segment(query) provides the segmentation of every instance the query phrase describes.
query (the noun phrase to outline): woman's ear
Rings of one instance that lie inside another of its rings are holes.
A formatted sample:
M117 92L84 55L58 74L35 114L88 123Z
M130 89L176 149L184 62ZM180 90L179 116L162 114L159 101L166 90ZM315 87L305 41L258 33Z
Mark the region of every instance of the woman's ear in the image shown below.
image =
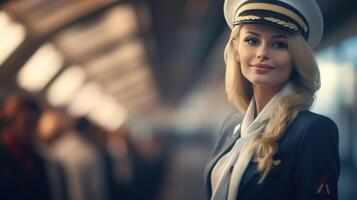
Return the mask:
M240 62L240 59L238 51L238 39L236 38L235 37L232 41L233 50L234 52L234 56L237 62Z

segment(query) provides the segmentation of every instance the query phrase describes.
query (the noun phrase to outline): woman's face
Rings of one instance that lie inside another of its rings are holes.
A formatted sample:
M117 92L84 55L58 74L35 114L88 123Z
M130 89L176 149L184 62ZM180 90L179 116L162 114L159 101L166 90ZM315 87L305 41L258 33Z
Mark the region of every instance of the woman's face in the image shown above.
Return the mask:
M292 71L292 60L289 54L288 47L287 36L285 32L267 25L251 24L247 24L242 27L238 36L233 42L235 47L236 59L240 63L243 76L254 85L266 87L280 87L285 84L288 80Z

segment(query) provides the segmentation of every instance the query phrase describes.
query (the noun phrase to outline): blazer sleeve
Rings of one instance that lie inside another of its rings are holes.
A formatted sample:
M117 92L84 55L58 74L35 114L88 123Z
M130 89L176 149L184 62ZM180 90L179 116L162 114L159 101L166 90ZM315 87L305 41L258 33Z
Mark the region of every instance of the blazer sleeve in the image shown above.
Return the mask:
M304 129L298 145L294 178L295 185L297 193L297 199L300 200L334 200L338 199L338 195L337 184L340 171L340 162L338 150L338 130L336 124L330 119L323 116L312 122Z

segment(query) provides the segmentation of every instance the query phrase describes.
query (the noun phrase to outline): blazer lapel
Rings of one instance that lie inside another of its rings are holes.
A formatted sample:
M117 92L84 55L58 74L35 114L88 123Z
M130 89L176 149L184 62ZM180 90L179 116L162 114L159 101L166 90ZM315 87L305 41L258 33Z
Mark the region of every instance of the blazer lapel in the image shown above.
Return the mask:
M252 178L258 173L257 164L252 162L250 162L247 167L244 173L239 186L238 193L239 194L241 190L242 192L244 189Z
M210 197L212 192L211 189L211 178L210 180L212 170L214 166L222 156L228 152L233 146L235 142L240 136L240 130L234 135L230 134L226 140L226 141L221 149L208 163L204 174L206 186L208 188L206 188L209 193L209 195Z

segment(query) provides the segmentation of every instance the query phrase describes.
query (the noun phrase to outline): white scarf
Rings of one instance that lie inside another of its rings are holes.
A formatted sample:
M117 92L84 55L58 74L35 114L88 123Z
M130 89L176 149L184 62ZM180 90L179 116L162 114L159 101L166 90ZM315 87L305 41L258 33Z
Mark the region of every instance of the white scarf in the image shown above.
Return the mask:
M239 127L241 128L241 134L230 151L228 153L221 157L212 170L211 179L212 195L211 200L221 200L225 199L232 200L236 200L237 193L241 179L248 165L252 158L254 151L253 153L252 145L253 141L261 136L265 128L268 121L272 116L277 106L281 99L289 94L293 91L293 87L291 83L287 83L267 104L254 120L254 118L256 111L254 96L251 100L242 122L242 125L238 124L233 134L238 131Z

